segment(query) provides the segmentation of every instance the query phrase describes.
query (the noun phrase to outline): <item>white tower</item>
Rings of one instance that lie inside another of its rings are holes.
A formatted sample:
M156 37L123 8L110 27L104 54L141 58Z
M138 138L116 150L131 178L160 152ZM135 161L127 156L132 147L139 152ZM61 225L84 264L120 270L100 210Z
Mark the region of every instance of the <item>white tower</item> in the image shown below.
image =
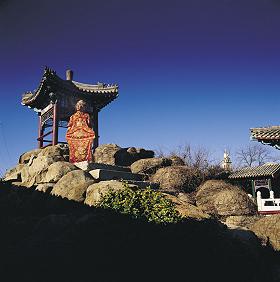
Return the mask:
M232 169L231 164L232 164L229 153L228 153L226 149L224 152L224 157L222 163L222 168L226 171L231 171Z

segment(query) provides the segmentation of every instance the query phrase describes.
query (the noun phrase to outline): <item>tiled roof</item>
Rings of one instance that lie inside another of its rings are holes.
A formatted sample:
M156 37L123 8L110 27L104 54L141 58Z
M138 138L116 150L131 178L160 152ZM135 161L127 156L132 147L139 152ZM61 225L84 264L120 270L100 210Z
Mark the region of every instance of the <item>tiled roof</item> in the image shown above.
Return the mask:
M256 140L280 140L280 126L273 126L269 127L253 128L250 129L251 133L251 139Z
M79 90L87 92L96 93L117 93L118 91L118 86L116 85L109 85L101 83L96 84L98 85L79 83L81 82L72 81L72 82Z
M66 95L76 95L80 97L84 97L95 101L96 105L99 110L104 107L118 97L118 85L113 84L106 84L102 83L94 84L86 84L74 81L69 80L65 80L59 77L56 72L48 68L45 68L43 76L41 80L38 88L33 92L28 92L24 93L21 101L22 105L31 107L32 108L41 108L45 106L44 103L50 91L57 91Z
M280 174L280 164L278 163L267 163L263 165L255 167L247 167L233 173L228 177L231 179L242 179L249 178L266 177L270 176L271 177L275 177L279 172Z

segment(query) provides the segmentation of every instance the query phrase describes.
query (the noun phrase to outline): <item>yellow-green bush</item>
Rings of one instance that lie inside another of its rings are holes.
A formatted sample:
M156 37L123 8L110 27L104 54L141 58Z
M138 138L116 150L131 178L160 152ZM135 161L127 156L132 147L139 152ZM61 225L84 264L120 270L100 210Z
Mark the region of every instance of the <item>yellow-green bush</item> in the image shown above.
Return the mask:
M121 191L115 191L111 190L103 196L101 201L99 205L104 208L111 209L115 210L121 213L131 215L136 218L144 218L150 222L161 223L175 223L180 222L181 218L179 214L175 209L174 204L169 200L164 197L161 193L148 188L134 191L127 187Z

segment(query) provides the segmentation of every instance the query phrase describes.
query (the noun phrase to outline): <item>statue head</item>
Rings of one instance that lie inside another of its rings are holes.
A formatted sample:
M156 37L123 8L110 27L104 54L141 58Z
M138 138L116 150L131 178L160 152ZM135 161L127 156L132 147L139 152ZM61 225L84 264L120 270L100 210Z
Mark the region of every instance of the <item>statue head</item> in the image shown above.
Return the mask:
M86 107L86 104L84 100L79 100L76 104L75 109L76 107L77 112L78 111L84 112Z

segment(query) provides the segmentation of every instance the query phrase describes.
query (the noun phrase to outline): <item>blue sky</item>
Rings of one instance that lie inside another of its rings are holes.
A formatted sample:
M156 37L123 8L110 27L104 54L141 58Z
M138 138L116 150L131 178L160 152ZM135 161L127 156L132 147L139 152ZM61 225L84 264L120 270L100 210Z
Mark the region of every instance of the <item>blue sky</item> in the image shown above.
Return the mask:
M230 148L232 152L249 143L249 127L279 125L280 79L280 0L169 0L163 1L149 0L56 1L52 0L46 1L29 0L23 1L1 1L0 3L0 130L0 167L2 171L16 163L20 154L37 146L37 118L35 113L20 105L21 95L26 91L36 89L45 65L55 69L60 77L65 77L65 70L71 68L74 72L74 80L89 83L103 82L119 84L119 98L101 111L100 118L100 143L116 143L122 147L133 146L154 149L162 148L169 150L186 143L209 148L217 158L222 157L223 148Z

